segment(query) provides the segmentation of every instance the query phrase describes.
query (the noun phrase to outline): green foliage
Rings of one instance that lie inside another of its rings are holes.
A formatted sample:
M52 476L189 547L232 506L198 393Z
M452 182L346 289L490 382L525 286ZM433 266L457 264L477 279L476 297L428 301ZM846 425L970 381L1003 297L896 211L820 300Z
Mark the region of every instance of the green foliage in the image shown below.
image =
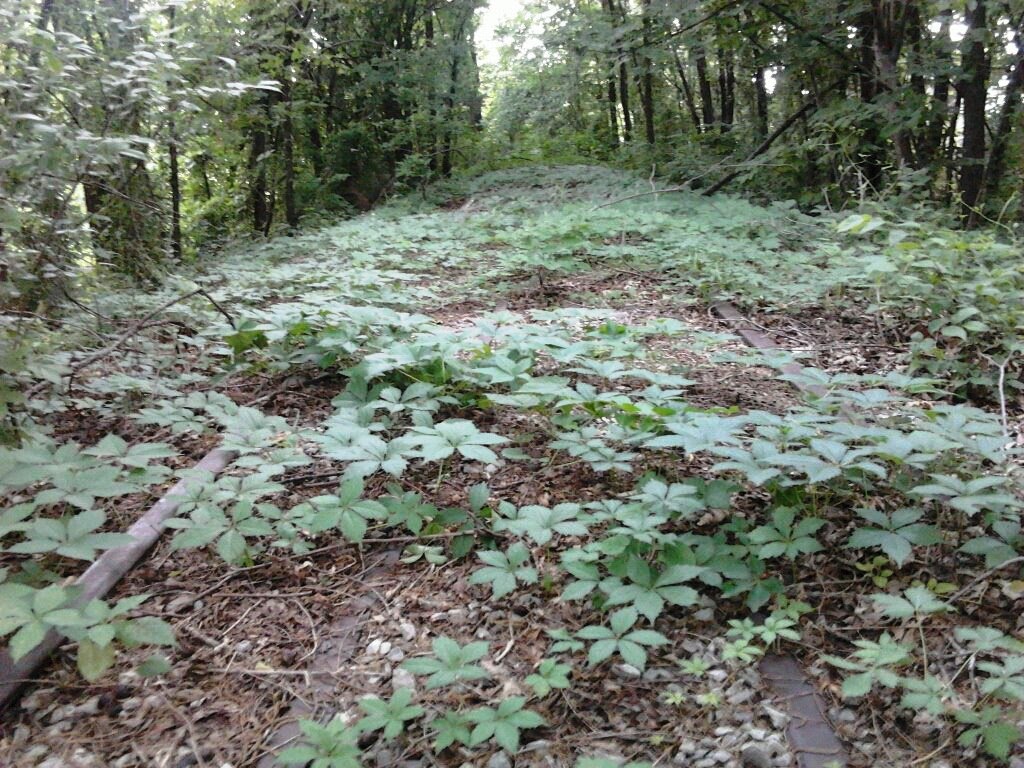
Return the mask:
M208 306L188 305L189 332L164 342L166 328L140 331L122 369L75 377L74 392L18 405L21 444L0 452L0 546L12 566L0 584L0 629L14 651L24 655L52 628L73 641L83 675L95 680L110 668L122 647L173 643L169 627L129 603L79 605L66 582L103 550L124 541L113 529L119 499L184 476L196 480L170 522L173 548L206 548L233 566L247 567L279 552L301 555L395 539L406 570L469 568L498 611L560 599L566 626L542 626L551 646L532 656L519 684L547 708L550 694L581 682L564 654L587 653L587 684L613 659L639 669L672 662L669 627L695 613L728 623L711 642L727 667L753 663L773 647L801 641L801 616L821 606L797 603L812 567L833 567L848 584L834 598L890 630L877 638L860 623L852 656L839 649L826 659L847 674L842 691L872 708L880 699L933 713L951 738L998 755L1022 692L1021 648L981 612L965 609L967 594L1015 594L1009 564L1022 550L1019 491L999 416L943 398L938 381L898 373L853 375L807 367L779 378L812 382L824 394L770 413L689 396L687 372L660 354L662 344L715 355L738 371L766 375L763 358L714 350L735 340L662 318L629 325L618 310L585 306L495 312L444 326L413 311L459 298L486 299L525 262L504 252L537 246L560 272L590 263L649 269L681 296L751 290L771 308L807 306L788 279L804 271L823 286L809 301L831 302L828 290L861 291L856 260L879 266L866 251L890 248L863 233L855 248L821 236L822 225L784 208L787 232L774 220L781 212L726 198L708 202L687 194L591 212L593 202L624 191L619 176L596 169L558 169L536 179L536 172L508 175L525 193L477 188L481 208L444 239L434 234L450 221L425 203L416 216L398 216L406 200L372 218L227 252L219 268L232 280L215 295L242 316L232 328ZM505 750L541 721L518 700L488 701L474 682L488 676L488 643L453 634L434 638L432 655L407 658L404 669L425 677L426 696L414 706L410 691L363 702L360 724L309 724L288 760L357 765L359 731L375 730L406 743L481 752L492 739ZM192 453L196 440L220 440L241 454L219 479L178 470L172 445ZM130 427L88 448L58 439L64 407ZM274 412L296 414L296 424L236 403L213 390L223 373L238 390L281 376ZM515 230L556 187L568 202L520 235ZM715 709L724 698L715 688L673 699L673 706ZM902 283L880 283L886 323ZM686 676L700 677L711 663L697 656L681 663ZM175 344L194 350L188 371L176 370ZM102 309L115 315L130 295L113 292ZM61 351L46 358L54 372L73 358ZM517 507L513 478L535 503ZM950 680L935 667L936 653L956 671ZM144 671L167 670L167 661L154 657ZM451 285L431 279L450 266ZM170 290L143 298L158 307ZM307 399L325 408L292 409Z
M295 516L302 514L304 518L301 524L313 533L321 533L336 528L350 541L357 543L361 542L367 530L367 521L383 519L387 516L387 510L381 502L362 498L364 487L363 482L356 477L342 483L336 495L315 497L291 510Z
M373 696L360 699L359 705L366 715L357 723L360 731L372 731L381 730L385 740L391 741L404 732L407 722L421 717L425 711L423 707L410 704L415 691L410 688L399 688L388 702Z
M588 665L594 666L606 660L614 654L618 654L624 662L640 670L645 668L647 660L647 652L644 647L654 647L668 643L668 639L656 631L642 629L636 630L632 629L638 619L639 613L635 608L628 607L617 610L610 615L609 622L610 626L598 625L590 625L576 632L577 637L584 640L593 641L588 651Z
M541 716L534 712L524 708L527 700L523 697L509 697L500 702L497 707L480 707L466 712L466 719L474 724L469 741L470 745L477 745L492 739L510 754L517 752L519 747L521 731L542 726L546 723Z
M535 584L539 575L534 567L527 565L530 557L528 549L521 543L515 543L505 552L494 550L478 552L477 556L486 565L473 573L470 579L470 584L491 584L492 599L498 599L514 591L519 584Z
M276 755L276 761L284 765L307 766L311 768L362 768L361 751L358 745L359 732L346 724L340 717L336 717L324 726L310 720L300 720L299 724L304 738L303 744L287 748Z
M822 547L813 535L817 531L825 524L824 520L813 518L804 518L795 524L796 510L785 507L774 509L771 518L771 524L764 525L752 530L748 537L752 543L759 546L758 556L764 559L774 558L782 556L792 559L800 555L820 551Z
M854 548L864 548L879 547L897 566L902 566L910 556L915 546L929 546L941 543L941 535L936 527L918 522L924 515L923 510L910 508L899 509L888 515L875 509L866 508L858 510L859 516L878 527L858 527L847 542L847 546Z
M504 443L507 439L499 435L480 432L471 421L458 419L451 419L429 426L412 426L410 438L419 446L418 455L428 462L443 461L457 452L466 459L488 463L497 462L497 455L486 446Z
M460 681L468 681L484 678L489 675L479 666L473 663L485 656L488 650L488 642L472 642L462 647L448 637L437 637L432 643L435 658L416 658L405 661L401 667L417 675L429 675L426 684L427 690L451 685Z
M837 666L858 673L845 679L842 688L844 696L851 697L863 696L868 693L875 682L891 688L899 684L899 677L893 669L910 661L910 649L906 645L895 642L889 633L884 633L877 642L866 640L858 640L853 643L857 648L850 660L831 656L824 657L828 662Z
M536 697L541 698L546 697L553 689L566 689L570 687L569 675L572 669L570 665L560 663L554 659L545 659L540 662L535 672L525 678L525 683L531 686Z

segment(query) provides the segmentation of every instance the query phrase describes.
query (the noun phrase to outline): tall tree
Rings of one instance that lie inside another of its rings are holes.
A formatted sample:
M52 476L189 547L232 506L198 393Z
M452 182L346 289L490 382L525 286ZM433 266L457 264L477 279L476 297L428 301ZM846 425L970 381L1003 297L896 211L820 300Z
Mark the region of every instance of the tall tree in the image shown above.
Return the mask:
M966 20L967 30L963 40L962 58L963 64L963 77L959 86L963 101L963 135L961 153L962 157L959 184L963 219L971 227L977 222L977 207L981 198L986 152L986 108L989 61L986 48L988 30L986 0L973 0L968 5Z

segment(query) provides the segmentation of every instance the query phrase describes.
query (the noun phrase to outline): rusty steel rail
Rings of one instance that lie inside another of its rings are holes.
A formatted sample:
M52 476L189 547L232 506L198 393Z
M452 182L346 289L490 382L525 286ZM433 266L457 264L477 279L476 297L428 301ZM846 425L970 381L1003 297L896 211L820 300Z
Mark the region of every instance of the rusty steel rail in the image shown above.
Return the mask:
M401 546L384 551L377 562L360 576L360 581L365 591L344 601L337 609L339 616L331 624L325 636L321 640L306 670L306 691L315 696L330 700L334 695L336 677L357 653L356 636L367 614L379 604L381 599L370 585L371 581L395 576L395 567L401 556ZM318 713L315 702L311 704L301 696L296 696L283 722L270 734L265 743L265 753L255 768L273 768L277 765L275 753L302 736L298 721L317 717Z
M79 607L92 600L106 595L142 557L161 535L164 521L174 514L191 488L199 481L188 476L178 482L141 517L130 526L126 533L134 539L131 543L104 551L74 583L81 590L74 604ZM0 714L5 713L22 687L64 639L57 631L50 630L39 645L15 662L6 648L0 650ZM226 468L237 455L235 451L217 447L205 455L193 468L217 475Z
M766 655L760 663L758 668L779 703L783 706L790 718L786 731L787 738L796 757L797 768L824 768L849 765L849 755L826 716L827 706L815 686L811 684L801 663L790 655ZM758 330L730 302L718 301L711 305L712 311L733 328L746 344L764 353L785 350L764 333ZM791 384L800 391L819 398L829 394L824 387L800 381L797 377L802 369L798 363L787 363L781 366L781 370L792 377ZM851 421L857 421L856 417L843 407L839 413Z

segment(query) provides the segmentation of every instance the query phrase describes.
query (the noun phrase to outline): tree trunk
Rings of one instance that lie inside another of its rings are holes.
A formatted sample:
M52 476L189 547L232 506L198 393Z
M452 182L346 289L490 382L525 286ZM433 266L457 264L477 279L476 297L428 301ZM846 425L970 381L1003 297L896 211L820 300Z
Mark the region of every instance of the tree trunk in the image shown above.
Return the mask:
M629 98L629 72L625 52L617 34L615 40L615 49L617 66L613 68L618 71L618 95L623 115L623 140L628 144L632 139L633 124ZM610 25L613 30L619 19L617 10L613 0L601 0L601 5Z
M691 87L686 76L685 70L679 56L677 51L673 51L674 59L677 73L679 77L684 98L688 111L697 133L702 133L702 128L701 120L697 110Z
M611 146L613 150L617 150L620 145L619 129L618 125L617 98L614 74L609 74L607 78L607 89L608 111L609 123L611 134Z
M936 163L942 161L943 141L949 104L950 78L948 72L952 57L950 34L952 11L947 9L941 13L940 30L931 44L937 48L934 54L936 61L936 73L932 88L930 116L918 149L919 163Z
M650 41L651 20L650 15L650 0L643 0L642 9L643 16L642 23L644 51L641 62L642 69L641 88L641 102L645 125L645 137L648 145L654 145L656 140L655 129L654 98L653 69L653 63L647 52Z
M961 92L957 90L946 133L943 140L945 147L944 153L945 165L945 188L942 198L944 205L949 205L952 199L954 175L953 171L956 152L956 130L962 103Z
M203 186L204 198L207 202L212 199L212 191L207 166L210 156L204 151L196 155L194 161L199 172Z
M703 46L698 46L695 51L695 61L698 78L698 85L701 98L701 102L704 131L708 131L715 122L715 112L711 86L708 78L706 56Z
M769 125L769 106L768 95L765 78L765 69L758 66L755 70L754 80L755 92L755 119L756 135L762 139L767 136Z
M859 42L860 64L858 75L860 101L865 104L872 103L877 95L877 79L875 75L876 68L874 42L875 30L875 19L872 10L867 10L858 17L857 25L860 38ZM862 175L873 191L878 192L881 186L883 162L882 158L881 139L876 120L869 116L864 125L861 151L862 159Z
M984 174L984 164L986 152L985 113L989 67L984 38L987 28L985 0L974 0L973 10L969 6L966 16L968 30L963 42L962 56L964 76L960 89L963 101L963 131L959 185L961 200L961 214L966 226L971 227L977 223L976 207L980 204Z
M907 31L912 28L916 17L916 6L909 0L902 3L882 3L875 8L875 16L872 26L874 34L874 59L879 83L889 93L884 102L890 124L897 124L900 119L899 113L901 105L897 99L897 95L902 96L903 90L898 69L899 60ZM902 167L915 167L910 133L905 127L897 127L893 134L893 139L897 152L898 163Z
M268 217L268 211L265 155L267 151L267 134L264 120L268 119L270 95L266 92L261 99L261 109L252 130L248 166L250 197L253 219L253 231L264 232L269 228Z
M294 183L295 177L294 136L290 88L286 88L286 96L284 102L284 106L287 111L282 127L283 161L283 189L286 223L293 229L299 226L299 216L296 201Z
M719 48L717 52L718 66L718 83L720 110L720 133L726 133L731 130L734 118L735 90L735 76L731 57L727 57L723 49Z
M984 192L987 198L997 193L1006 169L1006 150L1014 119L1020 108L1021 93L1024 88L1024 30L1018 29L1015 35L1016 53L1009 69L1003 103L1000 109L999 116L993 136L985 173L985 183Z
M174 259L180 262L183 257L183 252L181 222L181 198L178 141L175 121L173 116L177 109L177 105L172 102L169 111L171 116L168 122L169 141L168 146L169 186L171 201L171 229L170 238L171 252ZM168 24L168 52L173 60L175 48L174 38L176 18L176 6L170 4L167 8Z
M183 257L183 252L181 222L181 195L179 169L178 144L175 134L175 124L173 118L169 120L169 128L171 136L168 148L169 178L169 188L171 200L171 231L170 235L172 256L176 261L181 261Z

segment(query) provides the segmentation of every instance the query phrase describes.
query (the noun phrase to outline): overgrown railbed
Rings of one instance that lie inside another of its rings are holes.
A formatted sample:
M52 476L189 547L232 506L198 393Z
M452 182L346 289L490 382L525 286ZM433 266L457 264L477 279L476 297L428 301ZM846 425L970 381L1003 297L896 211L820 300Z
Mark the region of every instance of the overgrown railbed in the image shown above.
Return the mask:
M297 696L315 713L301 739L276 759L297 764L331 753L337 765L561 765L642 762L689 765L792 764L783 710L760 682L756 662L767 651L797 655L834 706L830 714L856 765L990 765L1014 754L1024 692L1016 455L1014 361L1004 364L1002 386L983 370L974 384L979 405L1006 404L1006 415L958 403L945 392L965 389L953 351L969 354L975 333L991 361L1006 343L995 324L966 326L977 315L951 306L932 342L944 353L932 379L911 378L905 367L926 365L911 349L876 366L827 355L801 374L828 394L804 403L764 358L742 346L707 314L704 300L726 294L760 305L759 324L783 328L783 346L810 348L775 318L826 316L857 286L887 344L907 344L923 309L888 269L906 236L871 251L876 219L811 220L785 208L759 209L732 199L645 197L603 208L595 205L639 190L604 170L575 168L525 172L475 181L452 211L409 200L319 233L276 240L226 261L222 284L209 290L230 321L196 294L171 335L164 326L140 330L119 353L67 383L67 344L37 333L31 353L58 386L11 381L36 397L15 407L23 444L0 457L5 492L3 626L16 653L51 625L73 640L4 729L4 745L27 766L52 758L73 765L258 764ZM65 584L145 500L218 440L241 451L241 459L183 506L154 555L119 587L126 619L71 609ZM374 598L347 642L354 649L322 688L302 676L357 593ZM398 548L403 557L386 578L359 579L381 552ZM123 313L132 294L103 294L93 304L105 317ZM964 289L938 282L937 294L960 296Z

